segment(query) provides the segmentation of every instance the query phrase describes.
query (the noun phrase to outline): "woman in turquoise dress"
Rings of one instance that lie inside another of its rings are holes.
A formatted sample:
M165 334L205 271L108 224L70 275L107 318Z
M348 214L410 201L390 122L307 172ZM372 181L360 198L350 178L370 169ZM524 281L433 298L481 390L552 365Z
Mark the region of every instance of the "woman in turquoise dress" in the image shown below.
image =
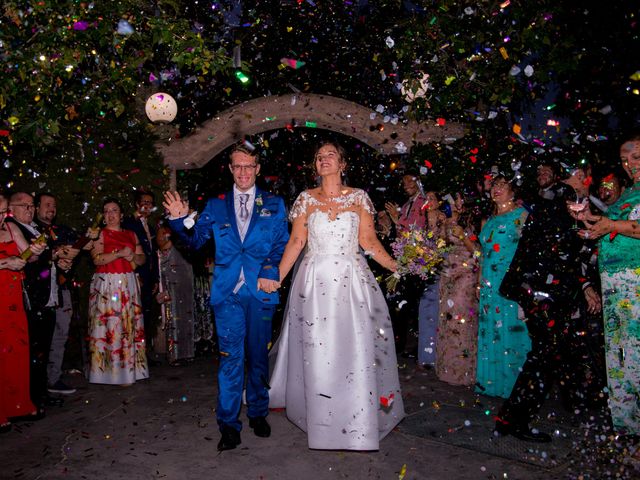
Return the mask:
M622 144L620 154L623 168L634 182L607 211L605 216L594 215L588 212L573 214L586 225L579 233L584 238L599 238L599 266L601 277L607 374L609 403L614 429L621 435L640 435L640 154L640 134L635 134ZM640 448L636 448L634 460L640 465Z
M498 291L503 278L516 250L522 226L527 216L527 211L515 203L513 187L504 176L500 175L494 178L490 192L494 207L494 213L482 227L479 237L481 248L480 299L478 317L478 345L476 382L476 391L485 395L508 398L519 372L531 347L525 323L520 318L518 305L500 295Z

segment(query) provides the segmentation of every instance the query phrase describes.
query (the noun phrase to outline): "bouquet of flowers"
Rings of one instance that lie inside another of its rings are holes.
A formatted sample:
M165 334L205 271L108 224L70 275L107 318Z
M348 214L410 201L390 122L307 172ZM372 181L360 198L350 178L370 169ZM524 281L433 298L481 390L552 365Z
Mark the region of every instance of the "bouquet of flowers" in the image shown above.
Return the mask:
M410 229L399 233L397 238L391 245L394 256L398 263L398 270L386 279L386 284L389 291L394 291L399 283L400 279L406 275L415 275L423 280L427 280L435 274L435 270L444 259L444 255L447 251L446 242L442 239L433 239L433 232L426 232L418 228L413 227Z

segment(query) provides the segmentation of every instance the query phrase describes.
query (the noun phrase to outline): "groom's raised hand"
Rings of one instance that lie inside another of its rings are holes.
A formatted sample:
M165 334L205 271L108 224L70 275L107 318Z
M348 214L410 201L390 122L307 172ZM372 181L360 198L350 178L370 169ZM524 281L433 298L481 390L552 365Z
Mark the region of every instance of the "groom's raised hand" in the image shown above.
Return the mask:
M188 202L181 199L179 193L175 192L168 191L164 193L164 199L163 206L172 218L179 218L187 215L189 210L188 206Z
M281 284L277 281L264 278L258 278L258 290L261 290L267 293L272 293L276 291L280 288Z

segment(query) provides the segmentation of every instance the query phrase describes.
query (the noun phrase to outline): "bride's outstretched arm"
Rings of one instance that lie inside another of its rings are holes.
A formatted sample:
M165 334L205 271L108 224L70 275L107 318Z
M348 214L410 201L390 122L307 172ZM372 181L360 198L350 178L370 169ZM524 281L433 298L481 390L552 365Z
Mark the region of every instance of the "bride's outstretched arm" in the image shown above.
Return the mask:
M280 283L284 280L296 261L300 253L305 246L306 245L308 232L306 215L299 215L293 220L292 229L289 240L286 246L279 265Z
M360 216L359 239L360 246L365 250L365 254L372 257L375 261L385 268L393 272L397 271L397 262L388 254L379 240L376 234L374 223L373 215L364 208L361 208Z

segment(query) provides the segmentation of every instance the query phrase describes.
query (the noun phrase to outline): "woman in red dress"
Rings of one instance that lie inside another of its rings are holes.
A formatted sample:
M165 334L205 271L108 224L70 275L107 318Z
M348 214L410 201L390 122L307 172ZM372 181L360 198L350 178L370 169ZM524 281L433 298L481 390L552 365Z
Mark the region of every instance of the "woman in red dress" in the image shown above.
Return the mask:
M8 432L11 428L10 418L31 416L35 419L39 413L30 398L29 375L29 345L27 321L23 302L22 281L23 274L21 270L27 262L18 256L25 250L30 248L35 257L44 251L44 245L34 245L30 247L17 227L10 223L5 223L8 206L8 199L0 194L0 284L2 291L0 298L0 432Z

